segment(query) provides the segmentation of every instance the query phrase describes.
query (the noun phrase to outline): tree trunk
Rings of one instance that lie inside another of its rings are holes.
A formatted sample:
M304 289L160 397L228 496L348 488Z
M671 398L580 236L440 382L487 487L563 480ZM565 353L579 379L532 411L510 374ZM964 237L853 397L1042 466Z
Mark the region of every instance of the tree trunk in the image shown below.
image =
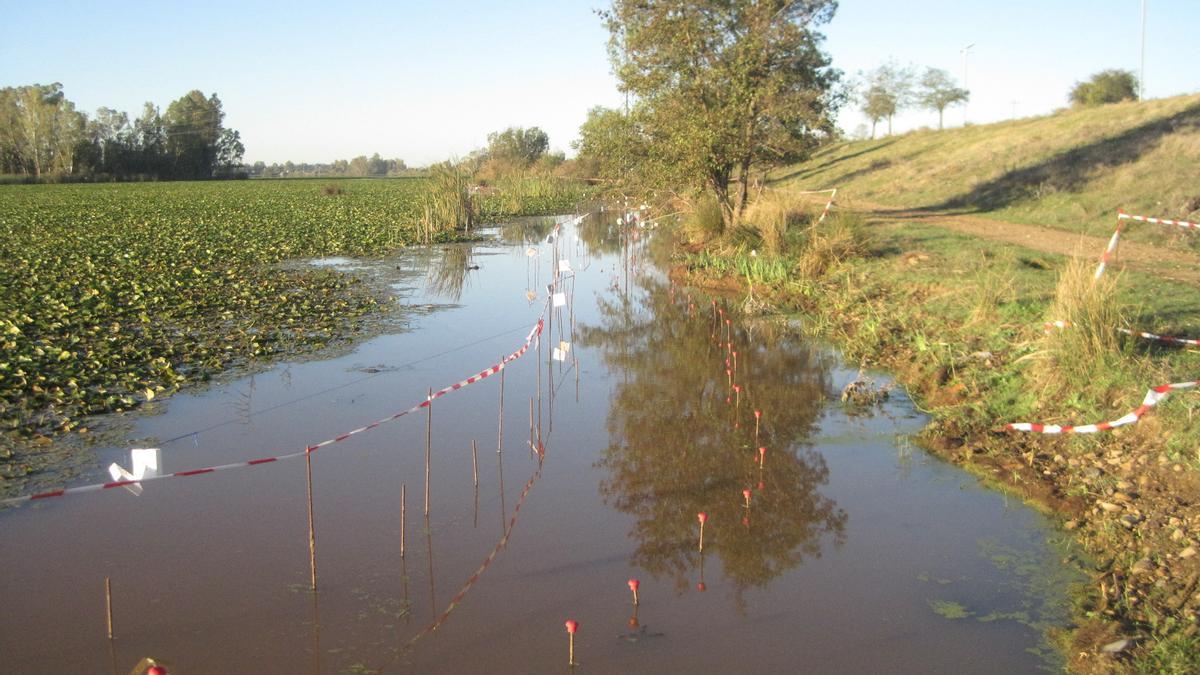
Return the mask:
M944 108L938 108L939 116L939 131L944 129L943 128L943 116Z
M742 158L740 167L741 189L740 187L735 221L740 221L747 207L750 182L750 175L751 157L747 155Z
M871 134L871 139L874 140L876 135L876 131L877 119L873 118L872 117Z
M887 119L888 125L888 136L892 136L892 115L888 115Z
M729 189L729 170L720 171L715 170L710 173L709 182L721 210L722 216L723 230L728 231L733 227L735 220L735 213L730 200Z

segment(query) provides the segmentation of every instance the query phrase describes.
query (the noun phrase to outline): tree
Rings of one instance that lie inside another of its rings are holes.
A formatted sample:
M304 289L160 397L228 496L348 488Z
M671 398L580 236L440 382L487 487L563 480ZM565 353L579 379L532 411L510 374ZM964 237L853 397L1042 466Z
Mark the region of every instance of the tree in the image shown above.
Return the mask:
M531 128L511 127L502 132L493 132L488 135L488 154L490 158L501 160L520 168L526 168L534 163L547 152L549 145L548 135L542 130L536 126Z
M218 164L218 146L223 130L222 123L224 115L219 98L214 94L207 98L199 90L193 90L169 105L163 119L166 130L166 146L172 160L172 172L176 178L211 178Z
M872 122L872 139L876 123L881 119L888 119L888 135L892 135L892 119L897 112L907 106L912 99L912 88L913 72L911 67L902 67L890 61L871 71L860 75L861 80L859 99L863 111Z
M640 0L614 0L611 9L600 13L610 34L609 49L620 89L634 99L630 114L647 145L647 157L660 181L708 190L720 204L724 226L731 227L745 210L752 170L807 156L821 138L833 131L831 114L839 101L830 93L839 76L818 47L823 36L814 29L831 19L837 4L832 0L667 0L651 3ZM735 179L741 182L740 189L730 190Z
M1108 69L1095 74L1087 82L1077 82L1068 95L1070 104L1081 107L1089 107L1129 100L1137 100L1138 83L1137 78L1131 71L1116 69Z
M586 120L580 127L578 140L573 143L581 164L591 169L600 178L637 184L644 184L650 180L638 174L639 169L647 167L648 151L646 140L632 117L618 110L598 106L590 109Z
M937 111L939 116L939 130L943 129L943 117L944 109L950 105L967 102L969 98L969 91L965 89L956 87L954 81L944 69L927 68L920 81L920 90L918 96L918 102L924 108Z
M885 119L890 120L897 110L898 104L896 98L879 85L872 85L860 94L861 109L871 122L870 138L874 139L878 121ZM889 135L890 133L890 121L889 123Z
M75 168L75 155L79 146L86 138L87 116L77 111L74 104L65 97L61 83L47 85L37 84L2 90L0 120L5 128L0 137L0 155L10 169L16 168L22 173L32 172L36 178L48 173L71 173Z

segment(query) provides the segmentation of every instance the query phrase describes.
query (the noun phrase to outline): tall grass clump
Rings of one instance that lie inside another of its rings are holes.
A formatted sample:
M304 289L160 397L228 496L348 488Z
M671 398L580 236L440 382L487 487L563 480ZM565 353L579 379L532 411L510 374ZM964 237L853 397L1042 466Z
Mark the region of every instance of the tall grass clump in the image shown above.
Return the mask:
M862 216L853 213L843 212L831 216L821 223L813 223L806 234L806 240L798 253L796 268L801 276L810 279L820 278L847 259L861 256L866 250Z
M1049 389L1062 388L1077 394L1091 390L1103 396L1104 383L1112 381L1125 371L1129 355L1123 354L1121 335L1118 329L1125 324L1125 317L1116 296L1117 275L1111 273L1095 280L1093 267L1089 261L1073 258L1060 275L1047 320L1065 322L1066 327L1060 329L1048 328L1047 338L1048 368L1041 378Z
M749 205L744 216L744 221L755 229L761 238L762 244L766 252L773 256L782 255L789 229L796 227L802 224L807 214L804 204L785 192L772 191L761 195Z
M464 229L469 232L474 220L474 207L469 189L470 185L470 173L464 168L449 161L430 166L428 188L422 197L420 224L422 235L426 243L431 242L440 234L458 229Z
M715 197L704 195L697 200L692 211L682 222L687 239L694 242L705 243L718 238L724 233L724 222L721 207Z

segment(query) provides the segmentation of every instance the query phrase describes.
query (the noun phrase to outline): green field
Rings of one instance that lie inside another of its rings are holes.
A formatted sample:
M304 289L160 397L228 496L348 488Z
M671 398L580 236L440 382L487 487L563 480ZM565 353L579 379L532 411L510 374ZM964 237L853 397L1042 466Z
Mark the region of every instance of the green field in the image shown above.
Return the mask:
M416 241L423 197L431 184L422 179L340 181L335 191L327 180L8 186L0 187L0 404L0 430L26 437L46 437L77 429L86 415L125 410L190 382L202 381L232 365L315 349L355 330L356 320L374 311L381 301L354 279L330 270L282 268L278 263L293 258L381 255ZM577 188L552 189L532 181L524 192L502 191L475 203L480 222L570 210L580 196ZM443 230L440 241L462 234Z

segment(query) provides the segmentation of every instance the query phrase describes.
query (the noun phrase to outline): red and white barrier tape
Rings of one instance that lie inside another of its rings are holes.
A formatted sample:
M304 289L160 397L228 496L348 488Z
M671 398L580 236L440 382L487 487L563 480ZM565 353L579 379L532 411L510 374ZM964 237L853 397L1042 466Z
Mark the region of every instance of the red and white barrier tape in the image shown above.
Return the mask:
M836 196L837 191L836 187L830 191L831 193L829 199L824 208L822 213L817 222L818 225L825 220L829 213L831 208L834 204L834 200Z
M1148 411L1169 395L1172 391L1193 388L1200 385L1200 380L1188 382L1165 384L1148 390L1140 406L1122 417L1112 421L1078 426L1046 424L1036 423L1014 423L1006 424L1004 429L1010 431L1018 431L1048 434L1079 434L1100 432L1135 423Z
M1102 254L1100 261L1094 274L1094 279L1098 280L1104 272L1108 263L1116 251L1119 241L1120 235L1123 225L1119 220L1118 225L1114 231L1105 250Z
M324 447L339 443L359 434L371 430L429 406L433 400L494 375L527 352L534 340L540 337L544 324L544 317L540 317L527 336L524 343L519 349L492 366L461 381L434 392L420 403L390 416L307 447L302 451L269 457L190 470L144 477L140 480L122 480L60 489L19 497L0 500L0 506L122 487L157 480L198 476L232 469L252 467L304 456Z
M1187 229L1200 229L1200 223L1186 221L1136 215L1128 214L1118 209L1118 220L1130 220L1158 224L1178 226Z
M1099 279L1104 272L1107 264L1115 253L1123 226L1123 221L1128 220L1148 223L1177 226L1187 229L1200 230L1200 223L1187 221L1129 214L1118 208L1117 221L1117 226L1101 258L1094 275L1094 279Z
M1141 331L1135 331L1123 328L1118 328L1117 331L1134 337L1166 343L1193 346L1200 346L1200 339L1194 339L1162 335ZM1044 332L1049 333L1055 330L1062 330L1071 327L1070 322L1060 321L1044 322Z

